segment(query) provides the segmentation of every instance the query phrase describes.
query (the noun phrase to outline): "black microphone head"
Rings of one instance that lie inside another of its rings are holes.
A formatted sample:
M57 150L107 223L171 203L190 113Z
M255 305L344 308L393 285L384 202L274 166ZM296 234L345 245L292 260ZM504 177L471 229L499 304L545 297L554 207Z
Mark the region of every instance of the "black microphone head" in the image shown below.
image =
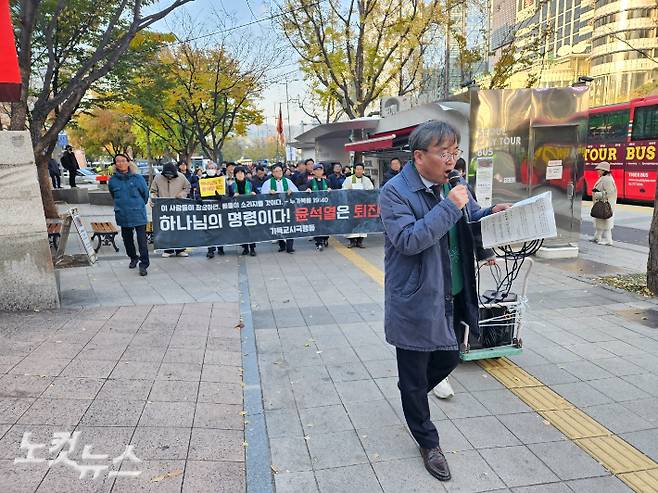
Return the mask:
M458 185L461 179L461 174L458 170L454 169L448 173L448 180L451 187L454 187Z

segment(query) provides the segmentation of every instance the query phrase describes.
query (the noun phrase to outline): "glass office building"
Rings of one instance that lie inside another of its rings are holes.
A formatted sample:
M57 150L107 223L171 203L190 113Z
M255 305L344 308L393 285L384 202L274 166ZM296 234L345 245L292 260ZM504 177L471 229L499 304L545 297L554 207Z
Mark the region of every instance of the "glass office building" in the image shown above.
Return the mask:
M546 33L541 42L540 56L532 67L525 71L514 74L510 81L510 87L523 87L530 72L541 76L538 85L552 87L567 86L576 81L579 75L588 75L595 78L591 85L590 104L599 105L629 100L639 95L637 91L648 83L658 80L658 8L655 0L551 0L544 2L537 0L493 0L491 12L491 49L494 64L501 50L508 44L514 42L517 49L522 50L532 44L542 33Z

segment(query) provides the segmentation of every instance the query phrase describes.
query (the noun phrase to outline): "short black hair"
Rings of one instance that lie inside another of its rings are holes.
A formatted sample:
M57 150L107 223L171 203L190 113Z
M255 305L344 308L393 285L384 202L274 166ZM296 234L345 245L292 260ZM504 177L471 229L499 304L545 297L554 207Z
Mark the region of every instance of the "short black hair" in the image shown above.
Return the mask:
M238 165L234 162L228 162L226 165L226 167L231 166L236 166Z
M285 171L282 163L275 163L271 168L272 172L273 171L277 168L279 168L283 171Z
M459 170L465 174L466 172L466 163L464 159L463 158L459 158L455 163L455 164L454 168L458 170Z
M265 171L265 167L263 165L260 165L256 166L256 171Z
M389 163L390 165L393 161L397 160L401 165L402 163L402 162L400 158L396 156L396 157L391 158Z
M417 126L409 136L408 143L410 149L412 153L417 150L426 151L432 145L438 145L445 142L451 145L460 143L460 135L457 129L448 123L443 121L433 120L429 120Z
M365 170L365 167L363 163L359 162L357 163L355 163L353 167L355 169L360 166L361 167Z
M315 163L314 159L312 158L308 158L304 161L304 165L305 165L310 161L314 163Z

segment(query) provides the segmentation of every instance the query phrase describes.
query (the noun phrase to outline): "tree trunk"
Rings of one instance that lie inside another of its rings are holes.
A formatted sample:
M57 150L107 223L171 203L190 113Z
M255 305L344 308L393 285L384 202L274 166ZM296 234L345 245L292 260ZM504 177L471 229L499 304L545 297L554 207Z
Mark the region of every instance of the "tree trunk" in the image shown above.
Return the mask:
M658 296L658 190L657 192L654 206L653 217L649 233L649 255L647 265L647 286L650 291Z
M43 205L44 214L47 219L55 219L60 217L52 195L51 182L48 170L48 162L57 143L57 134L47 139L40 134L38 129L43 128L43 120L35 117L31 130L31 136L34 153Z
M47 219L55 219L59 218L59 214L53 198L51 188L52 182L48 170L48 156L39 157L35 156L35 159L39 159L40 162L37 162L37 171L43 205L44 214Z

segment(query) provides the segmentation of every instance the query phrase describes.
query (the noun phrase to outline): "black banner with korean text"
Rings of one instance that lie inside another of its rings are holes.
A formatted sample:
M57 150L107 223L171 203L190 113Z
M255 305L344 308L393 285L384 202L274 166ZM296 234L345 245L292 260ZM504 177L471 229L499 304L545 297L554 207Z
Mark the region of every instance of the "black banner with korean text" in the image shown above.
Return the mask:
M290 194L255 195L199 201L184 199L155 199L153 209L154 244L156 249L166 249L265 242L274 240L300 237L342 235L356 233L382 233L383 227L379 216L378 191L350 190L315 192L298 192Z

